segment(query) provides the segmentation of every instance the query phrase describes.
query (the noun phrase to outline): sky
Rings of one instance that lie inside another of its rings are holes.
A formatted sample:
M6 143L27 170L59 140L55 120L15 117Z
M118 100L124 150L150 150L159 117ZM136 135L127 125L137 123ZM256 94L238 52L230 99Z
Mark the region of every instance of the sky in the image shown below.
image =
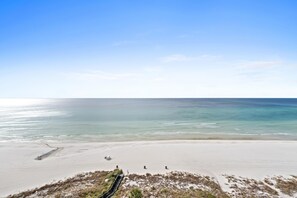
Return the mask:
M108 0L104 1L94 0L0 0L0 97L5 98L135 98L227 97L297 97L297 1L291 0L144 0Z

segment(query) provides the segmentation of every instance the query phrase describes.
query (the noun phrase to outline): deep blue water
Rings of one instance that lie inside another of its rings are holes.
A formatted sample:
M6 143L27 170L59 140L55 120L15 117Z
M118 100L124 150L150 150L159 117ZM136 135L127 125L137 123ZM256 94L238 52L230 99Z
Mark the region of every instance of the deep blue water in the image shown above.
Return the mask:
M109 141L132 140L161 139L228 139L297 139L297 99L43 99L39 100L9 99L0 99L0 141L34 141L47 140L60 141L71 140L84 141Z

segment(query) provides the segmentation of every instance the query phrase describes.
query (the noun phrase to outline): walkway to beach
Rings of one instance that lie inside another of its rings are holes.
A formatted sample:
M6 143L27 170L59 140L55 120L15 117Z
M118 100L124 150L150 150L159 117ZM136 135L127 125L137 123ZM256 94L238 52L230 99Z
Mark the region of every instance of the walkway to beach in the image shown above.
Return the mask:
M118 174L113 184L109 190L101 196L98 198L111 198L115 193L118 189L124 177L124 175L122 174L119 175Z

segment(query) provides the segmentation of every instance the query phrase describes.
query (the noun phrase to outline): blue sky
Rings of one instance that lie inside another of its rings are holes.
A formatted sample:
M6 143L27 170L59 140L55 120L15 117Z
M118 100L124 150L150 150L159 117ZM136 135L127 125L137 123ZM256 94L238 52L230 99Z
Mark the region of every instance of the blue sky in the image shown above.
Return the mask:
M106 1L90 0L86 1L70 0L0 0L0 97L56 98L61 97L297 97L297 1L291 0L146 0L141 1L131 0L112 0Z

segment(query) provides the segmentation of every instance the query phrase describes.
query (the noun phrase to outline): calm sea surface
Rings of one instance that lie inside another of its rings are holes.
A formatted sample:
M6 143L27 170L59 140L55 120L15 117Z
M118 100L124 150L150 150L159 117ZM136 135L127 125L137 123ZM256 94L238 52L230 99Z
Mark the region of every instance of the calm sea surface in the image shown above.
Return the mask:
M286 140L297 139L297 99L39 99L0 99L0 141L96 141L113 141L163 139L282 139Z

